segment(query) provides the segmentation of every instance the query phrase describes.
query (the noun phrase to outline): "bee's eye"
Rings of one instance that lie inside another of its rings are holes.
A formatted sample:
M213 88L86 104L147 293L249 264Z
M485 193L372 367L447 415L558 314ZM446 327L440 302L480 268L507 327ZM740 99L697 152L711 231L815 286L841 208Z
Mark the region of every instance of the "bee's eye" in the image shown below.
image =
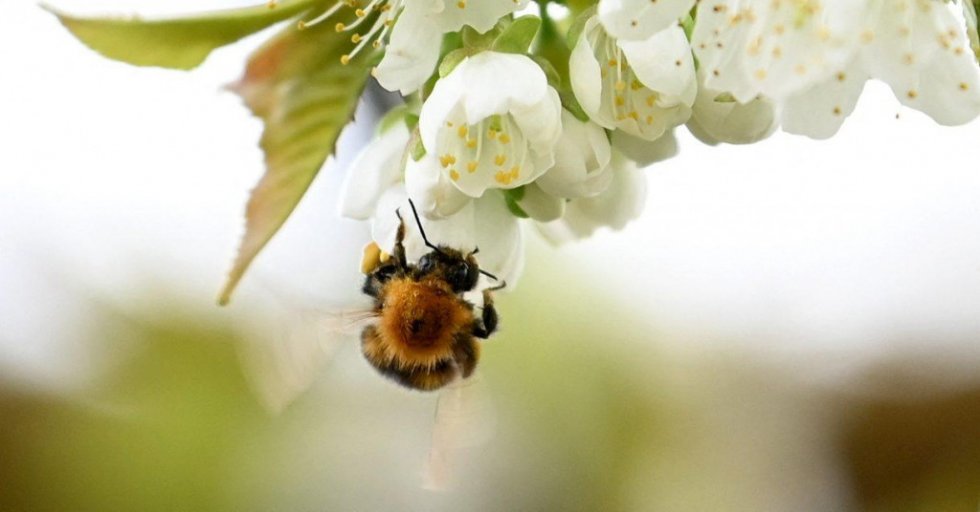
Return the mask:
M468 265L464 264L453 265L451 280L454 282L465 282L468 271Z
M447 276L450 283L456 292L471 290L476 284L478 276L476 268L465 262L461 262L451 267Z

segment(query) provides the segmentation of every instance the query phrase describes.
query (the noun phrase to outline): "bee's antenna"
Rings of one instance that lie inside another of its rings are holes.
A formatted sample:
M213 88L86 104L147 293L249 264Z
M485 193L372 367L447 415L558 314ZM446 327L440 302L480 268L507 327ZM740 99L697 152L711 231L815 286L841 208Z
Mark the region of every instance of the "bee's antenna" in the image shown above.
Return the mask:
M479 269L479 272L484 275L496 281L500 281L500 279L496 276L482 269Z
M483 291L489 291L491 292L500 290L506 287L507 285L506 281L499 281L500 284L497 285L489 288L487 288Z
M439 248L431 243L428 239L425 233L414 203L410 197L408 201L410 205L415 219L421 235L426 246L432 249L441 254L443 253Z

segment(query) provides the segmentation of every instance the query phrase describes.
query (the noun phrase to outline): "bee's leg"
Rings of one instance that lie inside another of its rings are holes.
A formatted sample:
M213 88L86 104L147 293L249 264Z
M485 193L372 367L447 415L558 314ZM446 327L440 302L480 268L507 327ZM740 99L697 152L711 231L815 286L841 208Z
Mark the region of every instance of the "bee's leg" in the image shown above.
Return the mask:
M362 286L362 292L371 297L378 299L385 283L393 277L401 272L400 267L391 261L382 264L369 274L365 278L364 284Z
M462 378L468 378L473 372L479 359L480 351L480 347L471 333L460 333L455 337L453 349L454 358L459 368Z
M384 284L389 281L392 277L404 275L410 270L407 263L405 249L403 243L405 236L405 225L400 213L397 209L396 211L399 221L393 253L390 258L382 262L371 271L367 276L362 287L362 292L371 297L378 299Z
M473 325L472 334L478 338L487 339L496 330L498 322L498 316L493 301L492 292L504 288L507 284L503 281L500 285L483 290L483 305L481 317L475 320Z
M396 238L394 248L393 257L403 271L408 271L408 267L406 254L403 242L404 242L406 231L405 224L399 210L396 209L396 215L399 220L399 226L396 233Z

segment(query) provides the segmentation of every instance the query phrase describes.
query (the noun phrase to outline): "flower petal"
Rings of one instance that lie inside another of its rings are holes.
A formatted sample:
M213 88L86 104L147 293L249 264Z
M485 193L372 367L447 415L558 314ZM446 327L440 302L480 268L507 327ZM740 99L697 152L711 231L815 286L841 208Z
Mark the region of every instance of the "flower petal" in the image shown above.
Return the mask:
M927 114L941 124L952 125L964 123L976 117L980 109L980 87L977 64L964 28L947 4L918 1L903 10L885 11L874 41L868 45L866 63L873 76L882 79L890 85L896 97L904 104Z
M423 10L409 1L394 25L383 59L374 71L374 76L383 87L392 91L399 90L403 96L407 96L417 90L432 75L438 62L443 32L437 28Z
M466 89L463 106L467 123L471 125L494 114L502 114L516 108L532 106L542 101L549 89L546 78L541 68L527 56L495 52L482 52L463 60L451 74L459 73ZM439 94L441 80L436 85L430 98Z
M419 131L423 144L427 151L435 150L439 133L443 128L449 119L459 119L463 118L462 109L462 98L466 91L463 75L454 72L438 81L433 91L422 105L418 125Z
M767 2L768 6L749 31L741 49L749 79L759 92L771 98L779 100L825 80L846 66L854 57L859 48L858 37L874 18L874 2L856 2L852 0L823 0L819 2Z
M859 38L868 31L875 16L879 2L856 2L852 0L824 0L820 2L737 2L729 0L724 2L704 2L699 5L692 43L702 68L707 72L705 85L712 89L731 93L739 102L748 103L760 93L779 101L829 77L852 60L859 48Z
M925 113L941 125L959 125L974 120L980 113L980 75L972 52L967 51L957 54L953 51L944 51L934 57L922 71L922 76L927 77L920 82L918 101L913 100L907 96L903 103Z
M853 65L829 79L815 85L789 98L785 103L781 119L784 131L804 135L817 139L825 139L831 137L838 131L844 120L854 109L868 77L861 67Z
M579 39L570 56L569 63L570 82L575 96L583 110L593 119L599 111L601 106L602 83L600 64L596 58L589 43L584 35ZM605 125L606 128L611 128L611 125Z
M516 285L523 270L524 262L524 243L522 230L517 218L511 213L500 193L489 193L474 203L474 229L478 246L480 251L477 257L481 268L495 275L507 284L507 289L512 289Z
M677 22L681 18L686 15L694 4L694 0L600 0L598 7L598 15L606 30L615 37L625 40L643 40Z
M515 181L513 186L530 182L552 167L554 163L554 148L562 133L562 109L560 97L557 92L549 86L546 91L545 99L528 108L516 108L511 111L512 117L526 139L532 154L534 168L520 179Z
M339 205L340 215L366 221L374 212L379 199L384 191L400 181L402 174L402 161L409 138L409 132L404 123L398 122L363 148L348 169L343 186Z
M553 166L555 145L561 133L561 101L556 90L548 85L543 70L527 56L490 52L484 52L465 59L445 78L437 82L433 91L421 109L419 125L422 140L428 152L436 158L455 187L472 198L481 197L488 188L513 189L529 183Z
M741 103L732 97L724 98L722 93L702 86L699 90L697 99L692 110L692 115L687 124L688 129L700 140L711 145L723 142L733 144L746 144L762 140L773 133L777 125L775 117L775 106L772 101L759 96L746 103Z
M643 171L637 168L634 163L618 153L614 153L612 166L614 178L607 192L592 198L581 198L570 201L566 207L565 215L557 221L537 224L545 237L555 243L588 237L601 227L605 226L617 230L621 229L630 221L638 217L642 212L646 197L646 178Z
M638 166L642 167L674 157L678 152L678 143L673 130L668 130L660 137L652 141L631 135L621 130L612 133L611 144L622 155L634 161Z
M405 187L409 196L413 199L420 212L428 217L436 219L451 216L463 208L471 199L452 184L451 180L439 166L438 159L431 154L427 154L417 162L410 158L406 161L405 178Z
M550 195L564 198L589 197L599 194L608 186L611 175L608 171L611 157L610 143L604 130L598 125L590 121L582 122L567 111L562 111L562 133L555 147L555 165L534 182Z
M747 103L758 95L755 85L749 81L744 61L740 56L739 50L743 47L749 31L751 27L746 13L737 12L738 4L731 0L717 2L701 2L697 7L695 27L691 39L692 47L699 63L699 70L704 70L706 78L703 85L714 90L729 92L740 102Z
M523 196L516 202L520 207L532 219L542 222L547 222L555 220L561 217L565 209L565 199L550 195L542 190L536 183L531 183L525 186Z
M586 22L573 55L572 65L577 61L589 65L570 69L572 86L577 95L576 80L592 82L598 80L599 93L594 105L588 102L583 103L583 108L594 122L608 129L617 129L648 140L656 140L668 129L685 122L690 114L689 105L693 102L696 92L692 61L683 75L691 75L680 80L668 79L662 82L677 92L679 96L651 89L641 81L620 46L620 42L606 32L593 16ZM642 43L633 47L634 58L641 62L650 58L649 52L656 54L653 58L658 59L670 56L673 68L667 72L676 72L676 60L684 58L672 50L664 51L657 50L663 45L658 41L667 41L668 46L678 42L680 47L686 47L686 42L674 39L682 34L668 32L662 40L660 34L653 38L653 48L646 47ZM646 63L646 76L655 82L661 80L658 65ZM584 56L585 46L591 55L591 61ZM591 66L592 61L599 66Z
M530 0L480 0L458 1L454 0L447 2L442 1L436 2L439 6L431 16L438 19L439 24L445 32L454 32L466 25L473 27L478 32L482 34L494 27L500 18L504 16L526 7Z
M619 41L619 45L638 79L648 88L673 98L689 106L694 102L697 89L695 68L690 46L682 28L678 26L672 26L654 34L645 40L631 42L627 41Z

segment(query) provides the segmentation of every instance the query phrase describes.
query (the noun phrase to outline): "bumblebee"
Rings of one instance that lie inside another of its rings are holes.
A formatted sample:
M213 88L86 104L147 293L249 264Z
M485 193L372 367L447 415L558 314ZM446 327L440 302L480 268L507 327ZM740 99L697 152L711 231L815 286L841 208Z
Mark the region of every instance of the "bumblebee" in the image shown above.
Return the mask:
M467 253L445 246L434 246L426 236L414 204L409 200L416 223L425 244L431 251L422 256L415 265L408 262L404 248L405 224L400 212L395 210L400 223L391 255L383 255L375 244L367 249L362 269L367 274L362 291L374 299L374 313L379 321L364 328L361 334L362 351L367 361L383 375L408 388L425 391L442 388L459 377L466 378L472 374L479 359L480 349L476 339L487 339L497 328L498 318L491 293L506 287L506 282L484 289L482 311L477 315L475 305L463 298L463 294L475 290L481 273L499 282L495 275L480 269L475 257L479 249Z

